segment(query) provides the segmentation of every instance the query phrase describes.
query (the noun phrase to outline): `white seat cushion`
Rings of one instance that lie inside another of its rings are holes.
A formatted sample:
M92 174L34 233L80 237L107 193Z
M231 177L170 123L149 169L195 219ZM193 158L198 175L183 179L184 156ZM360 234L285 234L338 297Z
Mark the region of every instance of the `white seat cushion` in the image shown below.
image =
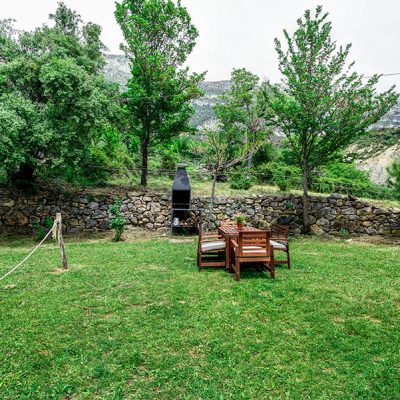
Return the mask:
M224 240L215 240L217 241L212 241L201 243L201 251L204 252L210 251L217 250L225 249L226 245Z
M243 254L248 255L252 254L255 255L266 255L266 251L263 247L255 246L243 246Z
M286 250L286 246L284 244L274 241L270 241L271 246L275 249L282 250Z

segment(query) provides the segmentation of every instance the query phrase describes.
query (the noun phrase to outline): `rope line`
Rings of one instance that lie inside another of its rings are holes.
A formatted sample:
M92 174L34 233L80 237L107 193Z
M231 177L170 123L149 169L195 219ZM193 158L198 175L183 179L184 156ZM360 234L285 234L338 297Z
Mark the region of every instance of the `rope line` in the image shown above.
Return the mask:
M57 223L57 221L55 221L53 225L53 226L42 240L26 257L16 266L0 278L0 282L1 281L11 274L13 272L16 270L35 253L44 242L50 235L53 231Z

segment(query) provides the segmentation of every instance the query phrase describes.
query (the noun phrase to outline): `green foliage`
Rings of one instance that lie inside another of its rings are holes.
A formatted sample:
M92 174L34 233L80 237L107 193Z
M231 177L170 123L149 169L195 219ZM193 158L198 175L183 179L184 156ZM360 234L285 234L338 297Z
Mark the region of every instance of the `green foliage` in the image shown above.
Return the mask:
M339 235L344 239L348 239L350 236L350 234L348 230L349 229L343 228L339 231Z
M125 219L122 214L120 210L121 208L122 202L120 199L116 199L114 203L108 207L111 215L111 228L115 230L115 235L113 240L117 242L121 240L121 236L125 228Z
M46 216L43 222L43 226L38 219L32 222L32 227L34 230L36 234L36 239L39 241L43 240L48 232L52 227L54 222L52 218L48 216Z
M91 151L91 146L105 126L117 120L119 111L119 96L117 88L105 81L101 71L105 61L103 53L104 47L100 40L101 27L90 23L83 25L79 15L60 3L55 14L49 17L54 21L53 26L45 25L31 32L14 33L10 27L0 29L0 45L6 55L0 64L0 100L3 106L0 111L0 178L3 182L18 179L20 174L25 179L31 179L33 175L52 175L60 179L72 169L75 173L83 169L83 161L87 159Z
M319 173L312 176L310 184L310 188L314 191L324 193L331 193L335 192L345 194L350 194L354 196L361 197L383 199L395 199L395 193L392 189L373 183L366 172L358 170L354 163L335 162L333 163L329 163L326 167L321 169Z
M272 162L276 160L277 160L279 153L277 146L270 141L268 141L259 148L257 152L253 155L252 160L252 165L254 169L258 170L258 167L261 165Z
M246 217L243 215L237 215L234 217L234 221L235 221L240 224L244 224L246 221Z
M295 166L286 164L280 160L268 163L258 166L257 170L259 182L264 183L274 184L278 186L280 190L284 192L293 189L301 187L301 180L300 178L301 172L299 168Z
M248 147L250 143L257 143L266 141L271 132L267 126L265 118L266 111L265 102L261 89L258 76L253 74L245 69L233 69L231 76L231 85L229 91L221 96L213 109L221 125L221 129L225 134L230 145L231 156L233 157L240 153L243 146ZM253 154L249 153L247 165L250 169L252 162Z
M176 3L171 0L123 0L117 7L115 14L117 21L121 28L126 42L123 48L130 59L131 67L131 77L127 84L128 88L127 92L123 94L125 106L125 111L129 132L139 138L142 161L142 169L141 184L147 186L149 147L164 143L183 132L191 130L189 123L194 111L190 101L201 94L197 84L204 79L204 74L189 74L188 68L181 68L188 56L193 50L198 33L190 18L186 8L182 6L180 0Z
M388 169L389 176L388 181L388 185L395 191L398 196L400 196L400 160L396 160Z
M256 182L256 178L253 176L251 171L241 168L233 171L229 174L229 178L230 186L232 189L239 190L247 190L251 188Z

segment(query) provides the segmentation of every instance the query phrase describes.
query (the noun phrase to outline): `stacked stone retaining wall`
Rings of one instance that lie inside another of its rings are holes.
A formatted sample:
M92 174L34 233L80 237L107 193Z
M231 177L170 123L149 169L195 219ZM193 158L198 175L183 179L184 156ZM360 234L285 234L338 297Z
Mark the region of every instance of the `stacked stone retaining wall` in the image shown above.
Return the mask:
M99 194L84 192L69 194L49 190L30 195L0 188L0 232L26 233L32 231L32 224L35 220L43 223L46 216L54 217L57 212L61 211L66 233L73 233L92 231L102 231L110 229L109 206L117 196L122 200L122 211L128 225L141 227L160 232L167 232L170 228L170 193L144 193L119 190L118 195L112 191ZM400 209L377 207L362 201L334 194L329 197L311 197L310 202L310 219L314 233L336 235L343 233L375 235L400 235ZM230 218L237 214L244 214L250 224L264 228L284 215L289 218L292 233L299 233L302 222L302 197L286 194L278 195L253 195L241 197L217 197L211 221L217 226L219 221ZM207 209L210 199L203 197L193 197L192 207Z

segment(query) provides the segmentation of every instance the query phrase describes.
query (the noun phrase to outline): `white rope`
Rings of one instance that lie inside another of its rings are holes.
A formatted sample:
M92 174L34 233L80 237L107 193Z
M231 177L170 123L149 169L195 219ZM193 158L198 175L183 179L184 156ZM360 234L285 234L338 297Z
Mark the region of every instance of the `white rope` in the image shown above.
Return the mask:
M26 257L15 267L3 276L0 278L0 282L17 269L35 253L38 249L50 235L53 231L58 222L57 220L56 220L53 225L53 226L50 230L42 240Z

